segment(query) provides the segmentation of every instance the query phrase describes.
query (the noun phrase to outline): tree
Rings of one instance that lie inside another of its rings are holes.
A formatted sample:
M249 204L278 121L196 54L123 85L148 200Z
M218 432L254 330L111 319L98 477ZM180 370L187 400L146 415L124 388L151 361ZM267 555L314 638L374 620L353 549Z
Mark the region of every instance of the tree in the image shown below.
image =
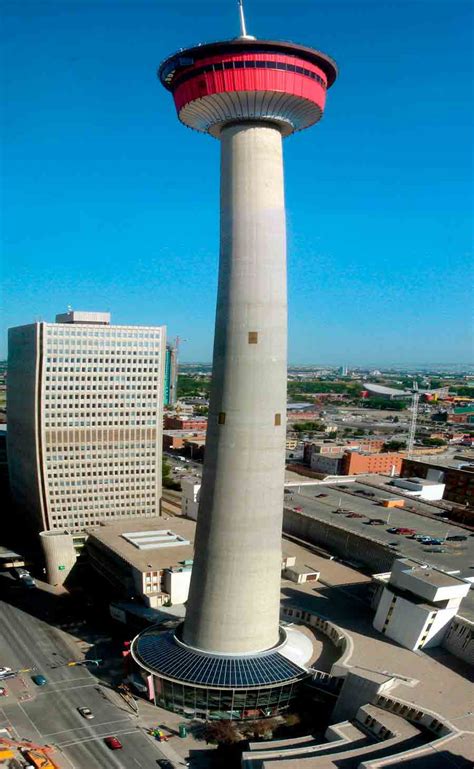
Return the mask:
M211 382L210 376L204 375L200 375L178 374L177 391L177 395L178 399L185 397L209 397Z
M425 446L430 447L437 447L446 446L447 442L444 440L437 438L423 438L421 443Z
M384 443L382 450L384 452L396 452L406 448L406 442L398 440L391 440Z
M204 729L204 737L206 742L229 745L237 743L242 740L242 735L238 730L234 721L226 720L208 722Z
M271 739L275 730L281 725L281 721L276 718L267 718L265 719L260 719L252 721L248 721L242 725L242 729L246 737L249 738Z
M298 422L293 424L293 430L297 432L319 432L324 431L325 427L322 422L307 421L309 422Z
M402 401L392 400L386 400L382 398L367 398L361 400L361 405L366 408L385 410L391 410L400 411L406 409L406 403Z
M171 474L171 468L169 464L163 456L162 459L162 481L163 487L168 489L180 491L181 489L181 484L177 481L174 480Z

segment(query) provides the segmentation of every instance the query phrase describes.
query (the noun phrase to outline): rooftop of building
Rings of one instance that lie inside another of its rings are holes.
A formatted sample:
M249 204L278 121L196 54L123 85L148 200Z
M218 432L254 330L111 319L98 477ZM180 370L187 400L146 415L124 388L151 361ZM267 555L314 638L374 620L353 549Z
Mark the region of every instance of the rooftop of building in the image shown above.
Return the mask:
M194 547L195 521L164 516L135 520L130 520L108 523L87 531L90 535L89 541L92 545L96 541L109 550L140 571L157 571L177 566L193 559ZM176 535L176 539L167 536L167 532Z
M111 314L108 312L93 312L69 310L65 313L56 314L56 323L74 323L89 324L110 325L111 319Z
M165 429L162 434L174 437L197 437L203 434L205 434L198 431L187 429Z
M440 485L440 481L415 477L396 479L398 481L407 482L424 486L436 486Z
M436 568L422 564L410 559L400 559L398 562L406 566L405 571L409 571L410 575L430 584L439 587L457 586L461 584L465 584L463 580L456 577Z

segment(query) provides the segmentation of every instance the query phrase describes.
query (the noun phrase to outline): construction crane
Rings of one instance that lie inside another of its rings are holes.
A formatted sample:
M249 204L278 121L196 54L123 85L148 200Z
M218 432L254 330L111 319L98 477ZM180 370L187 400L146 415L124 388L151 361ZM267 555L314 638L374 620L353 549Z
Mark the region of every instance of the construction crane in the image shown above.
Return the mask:
M40 746L28 740L17 740L1 737L0 740L0 750L6 753L9 748L14 748L20 751L21 755L29 762L28 766L32 766L36 769L59 769L58 764L53 761L50 756L54 751L53 747L49 745ZM5 754L4 759L8 758ZM10 758L13 756L7 756Z
M410 422L407 445L407 455L408 459L411 459L413 455L417 421L418 409L420 394L417 381L413 379L413 386L411 390L412 396L412 412Z

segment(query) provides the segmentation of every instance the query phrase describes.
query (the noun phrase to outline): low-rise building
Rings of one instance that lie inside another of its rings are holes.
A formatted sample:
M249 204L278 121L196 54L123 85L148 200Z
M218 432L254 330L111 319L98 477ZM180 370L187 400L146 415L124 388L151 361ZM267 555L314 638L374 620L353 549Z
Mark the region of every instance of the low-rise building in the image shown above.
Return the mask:
M352 439L341 442L332 441L328 440L324 441L313 441L304 443L304 459L310 465L313 454L330 455L342 455L345 450L356 450L368 453L379 453L384 446L385 440L381 439L371 439Z
M185 449L188 441L192 441L198 439L205 439L205 433L201 432L192 432L188 430L168 430L163 432L163 449L169 451L171 450L178 451Z
M409 459L404 459L400 473L401 477L406 478L414 477L431 480L445 484L444 500L451 501L463 505L474 507L474 473L473 469L464 468L462 469ZM474 520L474 515L471 519Z
M175 518L156 517L145 522L129 521L102 525L90 532L85 548L88 560L93 569L110 584L114 596L125 598L137 597L154 609L163 604L184 603L187 598L193 560L195 524L191 521Z
M303 584L307 582L314 582L318 581L321 572L313 570L306 566L293 565L286 567L283 573L283 577L298 584Z
M287 422L297 422L318 421L320 418L320 411L308 410L299 410L301 411L287 410Z
M401 489L403 489L405 494L422 499L435 501L443 499L443 495L445 490L445 484L433 480L416 478L401 478L393 480L392 485Z
M164 414L164 430L182 430L206 432L207 428L207 417L197 417L183 416L172 414Z
M453 618L457 613L462 600L469 593L470 585L464 581L433 567L404 558L395 560L391 573L373 575L378 587L375 598L376 610L373 626L388 637L399 643L406 648L413 650L440 645Z
M205 434L200 436L195 436L191 438L187 438L184 442L185 453L191 457L191 459L197 460L202 462L204 458L206 443L206 438Z
M197 520L201 483L196 481L193 477L186 477L181 479L182 494L181 501L181 506L182 514L193 520Z
M453 413L448 415L448 422L456 424L474 424L474 404L469 404L461 407L454 408Z
M315 472L323 474L335 475L340 474L341 469L341 465L343 454L331 455L312 453L310 467Z
M395 452L389 453L370 453L355 451L346 451L343 456L341 463L341 473L344 475L353 475L371 473L392 475L399 474L402 466L403 459L403 455Z

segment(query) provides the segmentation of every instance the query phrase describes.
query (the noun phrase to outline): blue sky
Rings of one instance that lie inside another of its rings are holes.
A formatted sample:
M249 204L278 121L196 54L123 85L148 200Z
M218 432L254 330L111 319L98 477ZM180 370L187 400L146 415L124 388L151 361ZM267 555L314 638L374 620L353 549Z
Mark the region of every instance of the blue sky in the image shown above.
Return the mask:
M217 273L219 143L179 125L170 95L157 84L156 66L179 47L237 35L237 13L235 0L188 2L181 0L62 0L58 2L18 0L3 4L3 200L4 302L0 355L6 354L5 328L39 319L50 320L69 305L77 309L110 310L114 323L167 324L170 336L182 336L182 360L211 360ZM291 362L366 363L467 362L473 358L469 322L472 312L472 87L472 5L466 0L305 0L246 0L248 30L259 37L290 39L322 49L338 61L341 76L329 93L326 113L322 123L285 141L289 287L289 358Z

